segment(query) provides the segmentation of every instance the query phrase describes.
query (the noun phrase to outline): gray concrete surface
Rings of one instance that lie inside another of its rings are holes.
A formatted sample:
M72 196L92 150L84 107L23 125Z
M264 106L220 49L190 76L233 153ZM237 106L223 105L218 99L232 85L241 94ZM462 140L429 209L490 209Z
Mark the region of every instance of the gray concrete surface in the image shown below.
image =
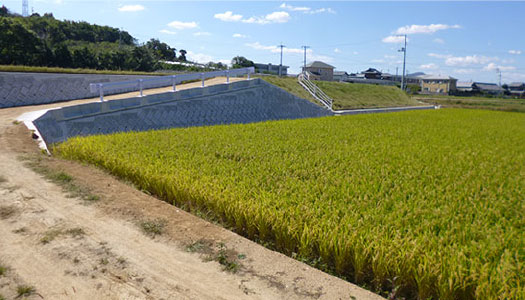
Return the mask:
M27 73L6 72L0 72L0 108L52 103L61 101L97 97L98 93L91 92L89 88L89 83L114 82L118 81L137 80L143 78L149 78L153 76L121 75L78 74ZM115 90L108 94L113 94L132 91L135 89L128 88L128 89ZM149 84L147 88L154 88L163 86Z
M306 100L297 97L260 79L254 79L226 84L222 84L201 88L196 88L147 96L102 102L97 102L62 108L48 111L33 122L42 136L47 145L63 141L71 137L127 131L141 131L155 129L240 123L248 123L272 120L305 118L329 116L333 113Z

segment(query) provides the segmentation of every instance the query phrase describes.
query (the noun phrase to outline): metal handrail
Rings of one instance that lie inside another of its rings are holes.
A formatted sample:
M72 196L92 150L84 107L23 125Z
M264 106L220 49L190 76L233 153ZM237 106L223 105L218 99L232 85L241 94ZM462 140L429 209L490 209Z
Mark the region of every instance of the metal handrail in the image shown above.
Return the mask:
M302 72L298 77L298 81L313 97L319 101L329 109L333 111L332 107L333 103L333 99L332 99L327 95L318 87L311 81L309 80L309 76L308 72Z
M162 76L151 78L146 78L134 80L114 82L96 83L90 83L90 91L94 93L98 92L100 96L100 101L104 102L104 92L119 89L132 88L140 91L140 97L144 96L143 95L144 84L153 83L159 86L172 86L172 91L176 93L176 85L182 82L192 80L201 80L203 88L205 85L205 80L211 78L222 76L226 76L226 83L229 83L230 77L241 76L247 75L247 79L250 80L250 75L255 73L254 67L249 67L247 68L243 68L208 72Z

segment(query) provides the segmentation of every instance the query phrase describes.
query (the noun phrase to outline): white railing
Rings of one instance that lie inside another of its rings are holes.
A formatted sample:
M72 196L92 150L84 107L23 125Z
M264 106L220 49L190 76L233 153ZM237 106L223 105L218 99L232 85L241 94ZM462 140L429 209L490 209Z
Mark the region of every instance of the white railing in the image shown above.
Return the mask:
M172 86L172 91L176 93L176 85L182 82L194 80L201 80L202 82L201 86L204 87L206 79L222 76L226 76L226 83L229 83L230 77L242 76L247 75L247 79L250 80L250 75L255 72L254 67L247 67L249 68L233 69L209 72L173 75L161 76L150 78L146 78L128 81L97 83L90 83L90 89L93 93L98 92L100 96L100 101L104 102L104 93L115 90L140 91L140 97L142 97L144 88L148 86L160 87L167 86Z
M298 77L298 82L316 99L324 105L329 109L332 110L333 100L311 81L309 79L310 75L308 71L301 73Z

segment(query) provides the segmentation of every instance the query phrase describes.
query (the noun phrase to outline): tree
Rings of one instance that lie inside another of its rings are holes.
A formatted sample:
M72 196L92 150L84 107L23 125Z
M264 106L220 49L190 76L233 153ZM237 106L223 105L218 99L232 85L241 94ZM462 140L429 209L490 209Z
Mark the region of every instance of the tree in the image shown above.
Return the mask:
M232 59L232 67L235 68L253 67L255 66L254 62L242 56L237 56Z
M146 47L151 50L153 51L153 53L157 59L162 60L175 61L177 58L176 53L176 49L170 47L168 44L161 42L157 39L152 39L146 43Z
M187 51L183 49L179 50L179 52L180 54L178 59L181 61L187 61L186 57Z
M65 44L62 43L57 45L54 51L54 65L65 68L73 66L72 65L72 60L71 53L68 48Z
M0 9L0 17L4 17L9 16L9 12L7 8L6 7L2 5L2 7Z

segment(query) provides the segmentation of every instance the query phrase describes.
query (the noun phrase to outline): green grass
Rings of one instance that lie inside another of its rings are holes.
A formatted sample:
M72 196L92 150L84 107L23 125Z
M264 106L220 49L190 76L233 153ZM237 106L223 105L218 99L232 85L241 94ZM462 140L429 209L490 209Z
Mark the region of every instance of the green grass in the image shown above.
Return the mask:
M205 209L243 235L274 247L282 252L326 269L375 291L390 291L409 299L524 299L525 222L525 114L490 111L447 109L381 114L331 117L237 125L202 127L72 138L53 150L62 157L90 162L134 183L137 187L177 205Z
M394 107L407 106L416 106L420 104L409 97L405 92L394 86L388 86L364 84L352 83L330 82L322 81L316 81L315 84L319 87L330 97L334 99L333 108L335 110L369 108Z
M144 233L152 237L154 237L158 235L162 235L164 233L167 221L162 219L158 219L156 220L149 220L143 221L139 223L140 228L142 229Z
M23 160L25 165L41 175L48 180L62 187L63 191L68 193L68 198L79 198L88 202L95 202L100 200L100 196L92 193L91 189L84 186L78 184L72 176L62 171L51 168L46 165L45 161L42 157L36 156L26 156L24 157L19 157L20 160Z
M25 296L29 296L35 292L36 291L34 287L26 285L21 285L17 287L17 298L19 298Z
M437 105L441 105L445 107L463 108L482 109L496 110L514 112L525 112L525 99L490 98L478 97L469 97L447 96L423 96L419 95L414 97L414 99L427 103Z
M54 73L77 74L93 74L116 75L138 75L159 76L177 74L177 72L171 73L140 72L134 71L121 71L107 70L85 69L62 68L56 67L38 67L34 66L12 65L0 65L0 72L16 72L39 73Z
M399 88L391 86L386 86L362 84L353 83L355 84L337 82L315 81L314 83L324 91L329 96L334 100L333 109L336 110L370 108L410 106L421 105L418 102L410 98L406 93L402 92ZM276 76L261 76L260 78L285 90L299 97L320 105L318 101L313 98L297 81L297 78L287 77L280 78Z
M314 98L298 83L297 78L292 77L288 77L268 76L260 76L260 78L287 91L288 92L295 95L299 97L310 101L320 106L320 103Z

